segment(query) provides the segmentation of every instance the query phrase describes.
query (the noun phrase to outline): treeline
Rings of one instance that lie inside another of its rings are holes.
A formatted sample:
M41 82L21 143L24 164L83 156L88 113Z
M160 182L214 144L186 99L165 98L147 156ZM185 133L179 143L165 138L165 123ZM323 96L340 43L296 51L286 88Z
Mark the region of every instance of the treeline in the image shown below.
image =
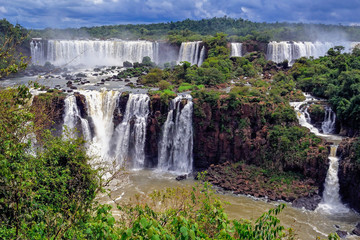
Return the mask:
M69 39L76 38L96 38L103 39L116 38L134 40L140 39L151 40L165 40L177 38L183 40L202 40L204 36L216 34L218 32L222 32L229 35L229 40L234 41L255 40L265 42L272 40L305 41L325 40L324 36L330 38L328 34L331 34L331 40L337 37L341 37L337 40L343 40L356 41L360 40L360 27L356 26L329 25L321 24L289 23L278 23L253 22L241 18L237 19L225 17L215 17L210 19L194 20L187 19L182 21L150 24L137 24L117 25L75 28L61 29L57 29L47 28L43 30L32 30L32 37Z

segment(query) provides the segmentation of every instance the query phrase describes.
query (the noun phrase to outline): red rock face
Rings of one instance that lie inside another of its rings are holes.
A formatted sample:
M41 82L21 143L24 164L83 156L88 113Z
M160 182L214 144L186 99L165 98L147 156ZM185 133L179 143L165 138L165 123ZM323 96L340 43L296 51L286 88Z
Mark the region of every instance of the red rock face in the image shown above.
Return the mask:
M319 151L318 147L309 147L305 160L302 162L282 162L282 151L269 162L265 160L272 147L269 137L269 130L271 127L270 120L265 117L267 111L272 111L273 106L265 106L260 103L247 103L241 104L235 109L229 109L219 103L217 106L212 106L208 103L202 103L199 105L201 114L195 112L193 120L194 128L194 167L197 169L206 169L210 166L222 165L227 162L233 164L241 161L245 164L258 166L267 169L275 169L281 171L290 171L302 174L309 180L312 180L315 185L322 191L323 183L326 176L328 165L328 151ZM294 198L290 196L286 196L287 200ZM273 199L283 199L278 196ZM296 125L295 121L289 125ZM251 190L243 192L246 193L253 191ZM195 98L195 105L198 104ZM228 189L234 191L234 189L230 188Z

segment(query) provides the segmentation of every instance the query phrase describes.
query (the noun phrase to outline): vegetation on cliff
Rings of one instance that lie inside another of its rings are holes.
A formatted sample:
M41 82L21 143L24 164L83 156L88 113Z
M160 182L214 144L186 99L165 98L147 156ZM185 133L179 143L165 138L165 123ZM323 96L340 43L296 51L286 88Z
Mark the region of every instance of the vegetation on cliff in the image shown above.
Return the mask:
M344 133L350 135L356 135L360 129L360 110L359 106L360 92L360 49L355 47L351 53L340 53L344 48L340 46L329 49L327 55L318 59L308 59L304 58L298 59L289 72L298 87L307 92L311 92L315 96L328 99L334 110L339 121L344 129Z

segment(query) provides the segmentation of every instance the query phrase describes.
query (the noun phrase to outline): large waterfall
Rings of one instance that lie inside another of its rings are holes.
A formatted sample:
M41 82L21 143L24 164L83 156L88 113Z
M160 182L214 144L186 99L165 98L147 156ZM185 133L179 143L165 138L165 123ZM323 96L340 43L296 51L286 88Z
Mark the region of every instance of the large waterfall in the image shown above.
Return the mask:
M242 43L237 43L233 42L232 44L231 42L231 50L230 57L241 57L243 56L242 49Z
M64 121L63 129L67 129L72 130L76 128L87 142L88 153L95 158L97 163L115 164L118 166L125 164L133 169L140 169L144 168L146 160L145 148L148 117L150 113L149 105L150 99L147 94L132 94L122 96L121 92L117 91L80 91L78 97L83 96L86 106L86 116L81 116L78 104L74 95L68 95L65 100L64 113L63 117ZM169 104L169 110L166 121L163 125L162 137L158 144L158 164L157 169L179 173L188 173L192 172L193 156L192 158L193 144L192 115L193 107L191 95L181 95L173 99ZM120 103L120 99L126 99L126 108L124 102L121 110ZM115 125L114 115L117 115L117 125Z
M188 173L192 171L193 154L192 153L193 140L192 121L192 116L193 104L191 95L186 95L182 96L179 96L172 100L170 104L170 108L167 117L167 119L163 127L162 139L159 145L159 159L158 168L165 171L174 171L184 173Z
M145 94L130 94L127 104L126 109L123 120L116 128L115 131L113 141L115 145L115 155L118 160L122 162L125 161L131 161L133 168L143 168L145 160L145 153L144 149L145 145L146 129L147 119L149 112L149 97Z
M289 42L285 41L277 42L273 41L268 44L267 51L267 59L278 63L282 62L286 59L291 64L297 59L301 57L309 57L311 56L315 58L326 55L327 51L332 47L340 45L345 47L345 51L350 51L354 47L354 43L348 42L335 43L333 42Z
M191 63L192 65L196 63L199 67L201 65L205 58L205 47L203 46L201 41L198 41L194 42L182 42L179 52L179 55L178 62L186 61Z
M41 40L32 40L30 43L31 56L33 64L42 65L46 62L45 55L45 51L44 42Z
M114 130L113 115L119 96L120 98L121 93L117 91L107 91L103 90L101 91L81 91L80 93L85 96L86 101L87 111L94 135L90 142L90 146L88 150L89 154L103 159L105 161L110 161L114 160L110 153L111 147L111 139Z
M159 45L157 42L143 41L133 41L111 40L48 40L46 50L41 46L42 42L33 40L31 43L31 52L34 64L43 64L47 61L56 65L63 65L67 64L72 65L82 64L87 65L122 65L124 61L135 62L142 62L143 57L147 56L151 58L153 62L158 62L159 50Z

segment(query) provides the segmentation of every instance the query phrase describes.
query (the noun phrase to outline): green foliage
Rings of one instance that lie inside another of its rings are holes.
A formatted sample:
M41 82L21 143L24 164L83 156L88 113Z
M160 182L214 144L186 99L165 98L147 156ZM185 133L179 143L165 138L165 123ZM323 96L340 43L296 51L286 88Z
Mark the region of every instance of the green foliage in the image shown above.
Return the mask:
M309 151L312 147L315 147L321 143L321 139L312 134L309 135L308 130L304 128L296 126L286 127L279 125L274 125L269 132L269 140L271 147L267 153L267 158L271 163L269 164L276 164L275 168L281 166L286 170L291 170L296 171L302 167L306 162ZM272 162L275 160L276 158L276 162Z
M230 239L276 239L287 236L283 227L279 225L279 221L275 216L286 206L282 204L262 215L254 224L246 220L234 221L230 221L224 211L221 201L215 196L210 184L206 182L196 185L190 189L186 188L167 189L155 192L146 197L137 196L133 202L135 203L124 206L118 206L122 212L121 239Z
M158 82L158 86L160 90L164 90L169 88L171 84L168 82L164 80L160 80L162 81Z
M51 136L49 131L43 130L42 134L34 135L44 127L38 125L26 104L30 96L28 90L24 85L16 89L4 89L0 91L0 102L1 108L0 129L1 133L0 140L0 207L2 211L0 218L0 238L5 239L41 239L60 238L73 235L84 219L90 217L93 201L99 186L100 179L88 163L89 159L85 152L83 140L70 138L66 140ZM31 143L37 139L37 148Z
M0 20L0 79L9 75L13 73L16 73L23 70L27 67L28 61L27 57L22 55L21 51L25 51L25 45L29 43L26 41L28 34L28 32L18 24L14 26L6 20Z
M345 32L349 41L357 41L360 37L360 30L355 26L332 25L316 24L292 23L281 22L269 23L252 22L241 18L236 19L225 16L223 17L217 17L198 20L193 20L187 19L182 21L162 23L146 24L140 24L112 25L104 26L58 29L47 28L43 30L33 30L31 33L32 37L53 38L61 39L74 37L79 38L89 37L96 38L108 38L130 39L135 40L139 39L154 40L166 40L178 44L185 41L207 40L207 35L213 35L219 32L222 32L228 35L227 39L234 42L255 41L264 42L284 40L291 41L314 41L314 39L321 39L321 32Z
M144 84L147 84L154 85L159 83L163 78L163 70L162 70L158 68L154 68L150 70L148 74L142 77L142 81L140 81Z
M358 61L357 49L351 54L342 54L343 47L338 46L328 51L328 56L322 57L319 59L301 59L296 62L290 72L297 84L303 91L312 92L313 95L320 97L327 98L335 110L338 120L344 125L354 129L360 129L359 121L360 111L358 107L360 90L360 65Z

